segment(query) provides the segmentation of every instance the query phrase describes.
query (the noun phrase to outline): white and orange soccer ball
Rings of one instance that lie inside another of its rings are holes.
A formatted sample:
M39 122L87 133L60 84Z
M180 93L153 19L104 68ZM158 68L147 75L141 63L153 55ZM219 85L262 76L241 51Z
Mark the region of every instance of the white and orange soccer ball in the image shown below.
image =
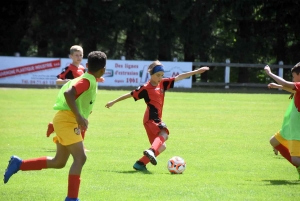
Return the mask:
M186 163L184 159L178 156L175 156L168 160L168 162L167 167L170 173L175 174L180 174L184 172L186 168Z

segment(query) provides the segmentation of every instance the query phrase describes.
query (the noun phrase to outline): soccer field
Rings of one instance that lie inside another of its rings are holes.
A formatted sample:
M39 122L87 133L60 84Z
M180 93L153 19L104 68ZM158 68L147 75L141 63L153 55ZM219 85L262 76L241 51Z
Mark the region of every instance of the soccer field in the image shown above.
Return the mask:
M157 166L148 165L148 174L137 172L131 166L142 156L142 152L150 146L142 124L143 117L146 105L143 100L137 101L130 99L117 103L110 110L104 107L107 102L120 96L129 91L111 90L99 90L96 104L89 120L89 128L86 134L85 147L91 151L87 153L88 160L83 168L79 197L81 201L129 201L133 200L154 201L245 200L297 200L300 196L298 176L296 169L281 156L275 156L269 143L269 138L280 129L284 113L289 103L289 94L258 94L204 93L198 92L192 93L174 92L170 91L166 92L163 119L170 131L170 135L166 151L159 156ZM0 88L0 168L3 174L11 155L16 155L23 159L55 155L55 144L45 135L48 122L52 121L55 112L52 108L59 89L14 89ZM66 197L68 172L72 161L71 156L65 168L56 170L52 169L37 171L20 171L11 177L7 184L0 184L0 200L11 201L61 201ZM173 156L180 156L185 159L187 165L184 173L180 175L171 175L167 169L167 160Z

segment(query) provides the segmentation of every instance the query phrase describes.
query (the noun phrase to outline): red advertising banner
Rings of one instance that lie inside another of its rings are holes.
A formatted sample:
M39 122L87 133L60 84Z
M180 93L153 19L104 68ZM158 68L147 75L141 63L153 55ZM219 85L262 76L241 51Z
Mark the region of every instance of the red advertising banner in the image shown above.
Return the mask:
M25 74L30 72L34 72L43 70L55 68L59 68L61 65L61 61L59 60L53 60L55 61L51 61L39 63L23 66L12 68L1 70L0 71L0 78L12 76L21 74Z

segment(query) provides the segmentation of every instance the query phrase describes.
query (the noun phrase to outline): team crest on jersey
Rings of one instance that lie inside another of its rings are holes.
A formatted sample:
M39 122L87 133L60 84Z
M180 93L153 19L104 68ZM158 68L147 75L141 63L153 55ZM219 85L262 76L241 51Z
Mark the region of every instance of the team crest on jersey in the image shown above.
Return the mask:
M79 128L74 128L74 132L76 135L80 135L81 131Z

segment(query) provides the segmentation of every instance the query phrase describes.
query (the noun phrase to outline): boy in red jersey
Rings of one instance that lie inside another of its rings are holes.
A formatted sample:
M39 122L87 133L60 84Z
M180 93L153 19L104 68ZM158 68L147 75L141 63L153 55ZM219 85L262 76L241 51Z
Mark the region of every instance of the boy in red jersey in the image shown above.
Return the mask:
M164 101L165 91L174 87L174 82L182 80L195 74L200 74L208 70L208 67L203 67L196 70L181 74L175 77L169 78L163 78L164 72L163 65L157 60L152 63L148 68L148 72L149 72L151 76L149 81L145 84L137 88L129 93L125 94L114 100L107 103L104 107L110 108L116 103L131 97L136 101L140 99L144 99L145 103L147 104L147 108L145 112L143 122L151 147L143 152L143 156L133 165L133 168L140 171L147 171L146 165L150 162L154 165L158 164L157 163L156 157L166 149L165 141L168 139L169 131L166 125L162 120L162 113Z
M77 78L78 77L84 74L85 70L84 66L81 65L81 64L83 57L83 49L81 46L77 45L73 45L70 49L70 53L69 57L72 59L72 63L65 67L62 72L58 75L57 76L56 84L58 85L62 85L64 84L71 79Z
M97 51L93 51L88 56L88 61L86 65L89 70L85 74L66 83L60 90L57 97L56 102L53 108L59 111L54 115L53 123L56 133L56 154L54 158L50 157L44 157L22 160L16 156L12 156L4 175L4 183L7 183L11 176L20 170L25 171L52 168L58 169L63 168L66 164L70 155L72 155L73 162L70 168L68 179L68 192L65 201L79 201L78 197L80 184L80 177L83 166L86 161L86 155L84 149L83 140L80 134L82 130L86 130L88 126L88 122L87 120L93 108L97 95L98 84L97 83L96 78L100 78L105 72L106 60L106 56L103 52Z
M275 134L275 135L270 138L270 143L275 149L279 151L281 155L289 161L292 165L296 167L299 175L300 180L300 63L297 63L291 70L293 78L293 82L287 81L280 77L272 73L270 68L267 64L264 69L267 75L273 79L286 90L293 93L295 91L293 98L286 111L280 131Z
M84 66L81 65L81 64L83 57L83 49L81 46L77 45L73 45L72 47L71 45L69 57L72 59L72 63L65 67L62 72L58 75L57 76L56 84L58 85L62 85L66 83L70 80L78 77L84 74L85 70ZM46 132L46 136L49 137L54 131L53 123L51 121L48 125L47 131ZM83 133L83 139L85 134L86 133Z

